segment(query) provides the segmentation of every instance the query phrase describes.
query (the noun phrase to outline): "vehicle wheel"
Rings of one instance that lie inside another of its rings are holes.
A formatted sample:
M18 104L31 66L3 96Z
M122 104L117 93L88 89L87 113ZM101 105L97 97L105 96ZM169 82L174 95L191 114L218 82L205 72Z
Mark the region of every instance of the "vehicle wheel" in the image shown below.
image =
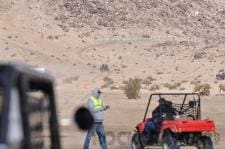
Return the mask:
M170 134L166 134L163 138L163 142L162 147L164 149L179 149L179 147L176 143L176 139Z
M203 136L198 139L198 144L197 148L200 149L213 149L213 143L210 137L208 136Z
M141 143L141 140L139 139L141 139L139 135L139 133L136 133L132 136L132 140L131 145L132 149L144 149L144 147Z

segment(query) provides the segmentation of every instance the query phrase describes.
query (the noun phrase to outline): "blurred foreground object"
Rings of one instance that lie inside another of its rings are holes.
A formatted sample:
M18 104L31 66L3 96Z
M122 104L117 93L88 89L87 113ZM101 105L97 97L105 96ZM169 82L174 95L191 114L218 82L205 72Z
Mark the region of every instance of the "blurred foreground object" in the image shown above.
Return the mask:
M30 67L24 65L10 64L0 64L0 148L9 149L15 148L30 149L41 149L43 148L60 149L59 127L58 123L54 91L54 86L53 79L50 75L43 71L42 72L35 70Z
M87 130L92 127L94 122L94 118L93 117L88 109L84 107L80 107L75 113L74 118L75 123L77 124L79 128L83 130Z

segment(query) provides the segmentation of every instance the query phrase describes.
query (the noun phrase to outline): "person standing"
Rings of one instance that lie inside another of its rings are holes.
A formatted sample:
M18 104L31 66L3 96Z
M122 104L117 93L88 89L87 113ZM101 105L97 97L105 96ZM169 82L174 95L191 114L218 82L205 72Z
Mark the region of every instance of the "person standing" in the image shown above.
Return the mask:
M84 144L83 148L85 149L89 149L89 145L91 140L91 138L94 134L94 132L96 132L98 136L99 141L102 149L108 149L106 139L104 127L103 123L104 119L104 115L103 111L104 111L110 108L110 106L104 106L102 101L100 98L101 93L100 89L96 88L91 91L91 95L88 101L88 108L90 111L94 118L94 125L89 129L88 129Z

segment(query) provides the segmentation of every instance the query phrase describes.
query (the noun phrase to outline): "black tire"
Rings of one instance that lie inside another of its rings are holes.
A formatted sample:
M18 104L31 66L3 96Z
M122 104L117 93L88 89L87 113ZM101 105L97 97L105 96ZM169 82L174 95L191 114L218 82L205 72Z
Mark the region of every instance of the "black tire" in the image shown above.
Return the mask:
M172 136L173 135L169 133L165 135L164 136L163 138L162 149L179 149L179 147L176 143L176 139Z
M198 139L198 144L197 148L200 149L213 149L213 143L210 137L208 136L203 136Z
M144 147L141 142L140 134L139 133L135 133L132 137L131 148L134 149L144 149Z

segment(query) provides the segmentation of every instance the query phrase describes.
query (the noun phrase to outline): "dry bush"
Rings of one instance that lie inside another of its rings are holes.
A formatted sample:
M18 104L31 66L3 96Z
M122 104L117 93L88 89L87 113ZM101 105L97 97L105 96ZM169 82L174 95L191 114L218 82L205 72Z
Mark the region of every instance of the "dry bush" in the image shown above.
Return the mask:
M195 78L197 79L202 77L202 75L199 75Z
M138 78L133 78L135 79L130 78L128 82L124 88L124 92L125 94L128 98L129 99L137 99L139 96L140 91L141 87L141 80Z
M225 85L223 84L219 84L219 90L225 92Z
M185 88L183 87L178 90L182 91L186 89Z
M185 83L189 82L187 81L189 80L183 80L180 82Z
M153 83L151 82L157 80L151 76L146 77L148 78L143 79L141 83L147 86L149 86L151 84Z
M114 82L111 78L107 77L104 77L103 80L105 83L100 87L102 88L106 88L113 84Z
M10 55L10 57L14 57L18 56L14 53Z
M111 86L110 89L112 90L116 90L121 88L115 86Z
M124 80L123 81L122 83L126 85L127 83L128 85L128 81Z
M181 83L180 82L176 82L172 84L168 83L163 84L164 87L169 89L170 90L176 89L181 86Z
M146 34L143 34L142 37L145 38L150 38L150 35Z
M155 81L156 79L151 76L148 76L147 79L151 81Z
M76 77L70 77L63 80L63 83L67 84L71 84L79 79L79 76L74 76Z
M217 72L224 72L224 69L221 69Z
M159 90L160 88L161 87L157 84L153 84L150 88L151 91Z
M30 52L30 55L35 55L35 53L34 52Z
M47 39L52 40L53 40L54 37L51 35L50 34L47 38Z
M160 75L165 73L161 72L157 72L156 74Z
M205 83L206 84L196 84L194 88L194 92L198 92L200 95L205 96L209 96L210 94L210 88L211 88L209 84Z
M104 77L103 80L105 82L109 82L111 84L115 83L114 82L111 78L107 77Z
M127 65L123 65L122 63L121 67L124 68L129 67Z
M194 80L196 81L191 81L190 84L195 84L193 85L197 84L200 84L202 82L199 80Z
M205 57L206 56L206 52L196 52L194 55L194 59L201 59Z
M147 79L143 79L141 83L147 86L149 86L152 82L151 81Z

